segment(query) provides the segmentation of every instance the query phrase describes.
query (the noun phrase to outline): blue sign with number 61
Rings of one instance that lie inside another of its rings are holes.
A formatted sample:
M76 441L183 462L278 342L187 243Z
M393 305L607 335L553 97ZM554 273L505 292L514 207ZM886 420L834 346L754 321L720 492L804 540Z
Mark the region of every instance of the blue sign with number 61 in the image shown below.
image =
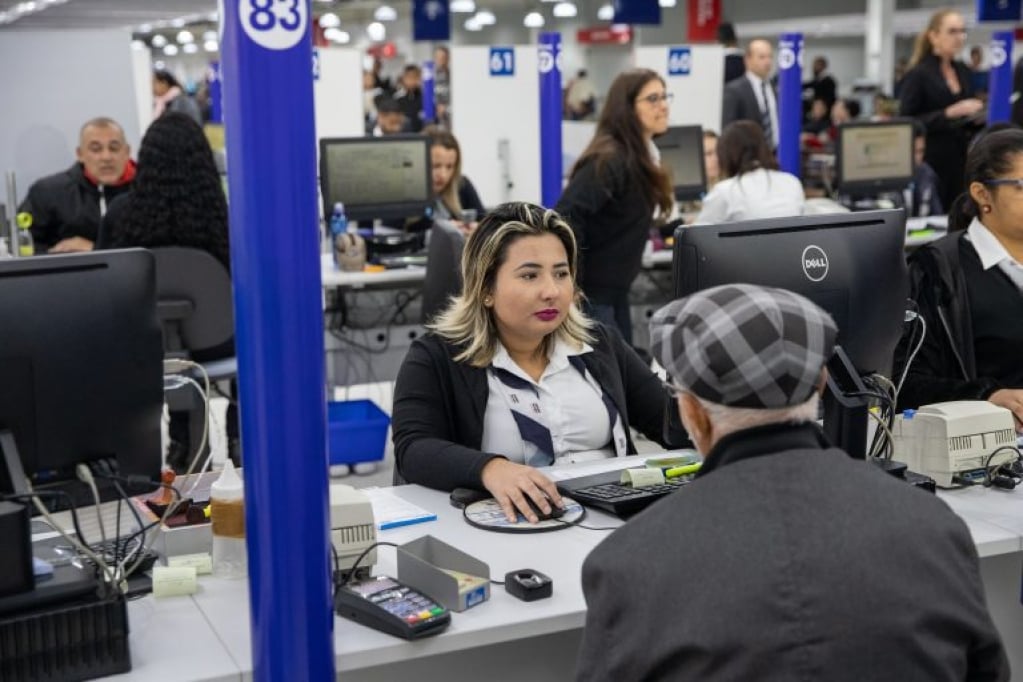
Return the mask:
M490 47L489 67L491 76L514 76L515 70L515 61L514 48L510 47Z
M690 47L670 47L668 55L668 67L667 71L669 75L689 75L691 71L692 57Z

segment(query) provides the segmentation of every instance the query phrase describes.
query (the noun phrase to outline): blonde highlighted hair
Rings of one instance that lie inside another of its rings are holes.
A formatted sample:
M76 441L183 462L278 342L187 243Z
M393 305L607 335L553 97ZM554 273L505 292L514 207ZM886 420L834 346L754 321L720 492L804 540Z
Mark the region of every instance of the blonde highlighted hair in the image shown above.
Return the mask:
M913 52L908 64L909 69L914 67L926 57L933 53L933 45L930 39L930 33L939 31L944 21L948 16L961 14L958 10L948 8L938 10L933 14L924 30L919 33L915 41Z
M509 246L520 238L552 234L564 245L573 284L577 274L577 244L571 228L555 211L524 202L512 202L500 205L488 213L468 239L462 254L461 265L463 287L461 295L453 297L447 308L436 316L429 329L451 343L462 348L454 359L477 367L486 367L491 363L499 341L497 329L491 310L484 301L493 294L497 272L506 259ZM574 301L562 325L544 339L543 352L548 352L555 337L576 348L593 340L590 332L593 322L582 313Z
M451 133L436 126L428 126L423 132L430 138L430 148L439 147L454 151L456 155L454 171L447 185L441 190L439 197L453 218L458 219L463 209L461 205L458 192L461 181L461 171L462 161L460 147L457 140Z

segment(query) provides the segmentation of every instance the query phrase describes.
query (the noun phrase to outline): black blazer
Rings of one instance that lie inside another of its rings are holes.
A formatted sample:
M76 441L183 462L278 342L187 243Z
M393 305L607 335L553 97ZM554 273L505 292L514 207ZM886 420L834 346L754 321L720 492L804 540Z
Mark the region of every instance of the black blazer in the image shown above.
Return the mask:
M395 483L415 483L442 490L464 487L482 489L481 472L486 463L501 454L481 452L484 419L489 391L486 369L454 361L459 349L434 334L427 334L413 342L396 378L392 415L392 429L396 460ZM581 355L586 367L614 403L625 423L665 446L663 430L666 410L673 402L660 381L617 333L598 325L593 331L593 352ZM626 427L628 454L637 452Z
M743 77L737 78L724 85L722 113L722 132L729 123L740 120L749 120L762 125L762 116L758 101L750 81L744 73ZM776 105L778 100L773 84L768 83L774 96Z

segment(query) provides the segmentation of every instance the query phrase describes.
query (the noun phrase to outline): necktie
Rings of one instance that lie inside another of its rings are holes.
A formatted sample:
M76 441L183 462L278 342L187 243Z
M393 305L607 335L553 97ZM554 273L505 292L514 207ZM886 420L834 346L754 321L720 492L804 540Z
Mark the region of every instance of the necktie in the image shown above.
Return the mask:
M769 94L766 80L761 80L761 87L764 107L761 113L761 121L766 141L771 149L775 147L773 135L773 129L771 119Z

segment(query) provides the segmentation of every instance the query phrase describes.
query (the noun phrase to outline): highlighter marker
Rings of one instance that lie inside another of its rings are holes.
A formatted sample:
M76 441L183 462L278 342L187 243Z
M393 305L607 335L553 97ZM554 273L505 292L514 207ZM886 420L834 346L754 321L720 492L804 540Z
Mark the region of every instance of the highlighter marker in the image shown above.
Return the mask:
M670 468L664 472L665 478L673 478L695 473L701 468L701 462L687 465Z

